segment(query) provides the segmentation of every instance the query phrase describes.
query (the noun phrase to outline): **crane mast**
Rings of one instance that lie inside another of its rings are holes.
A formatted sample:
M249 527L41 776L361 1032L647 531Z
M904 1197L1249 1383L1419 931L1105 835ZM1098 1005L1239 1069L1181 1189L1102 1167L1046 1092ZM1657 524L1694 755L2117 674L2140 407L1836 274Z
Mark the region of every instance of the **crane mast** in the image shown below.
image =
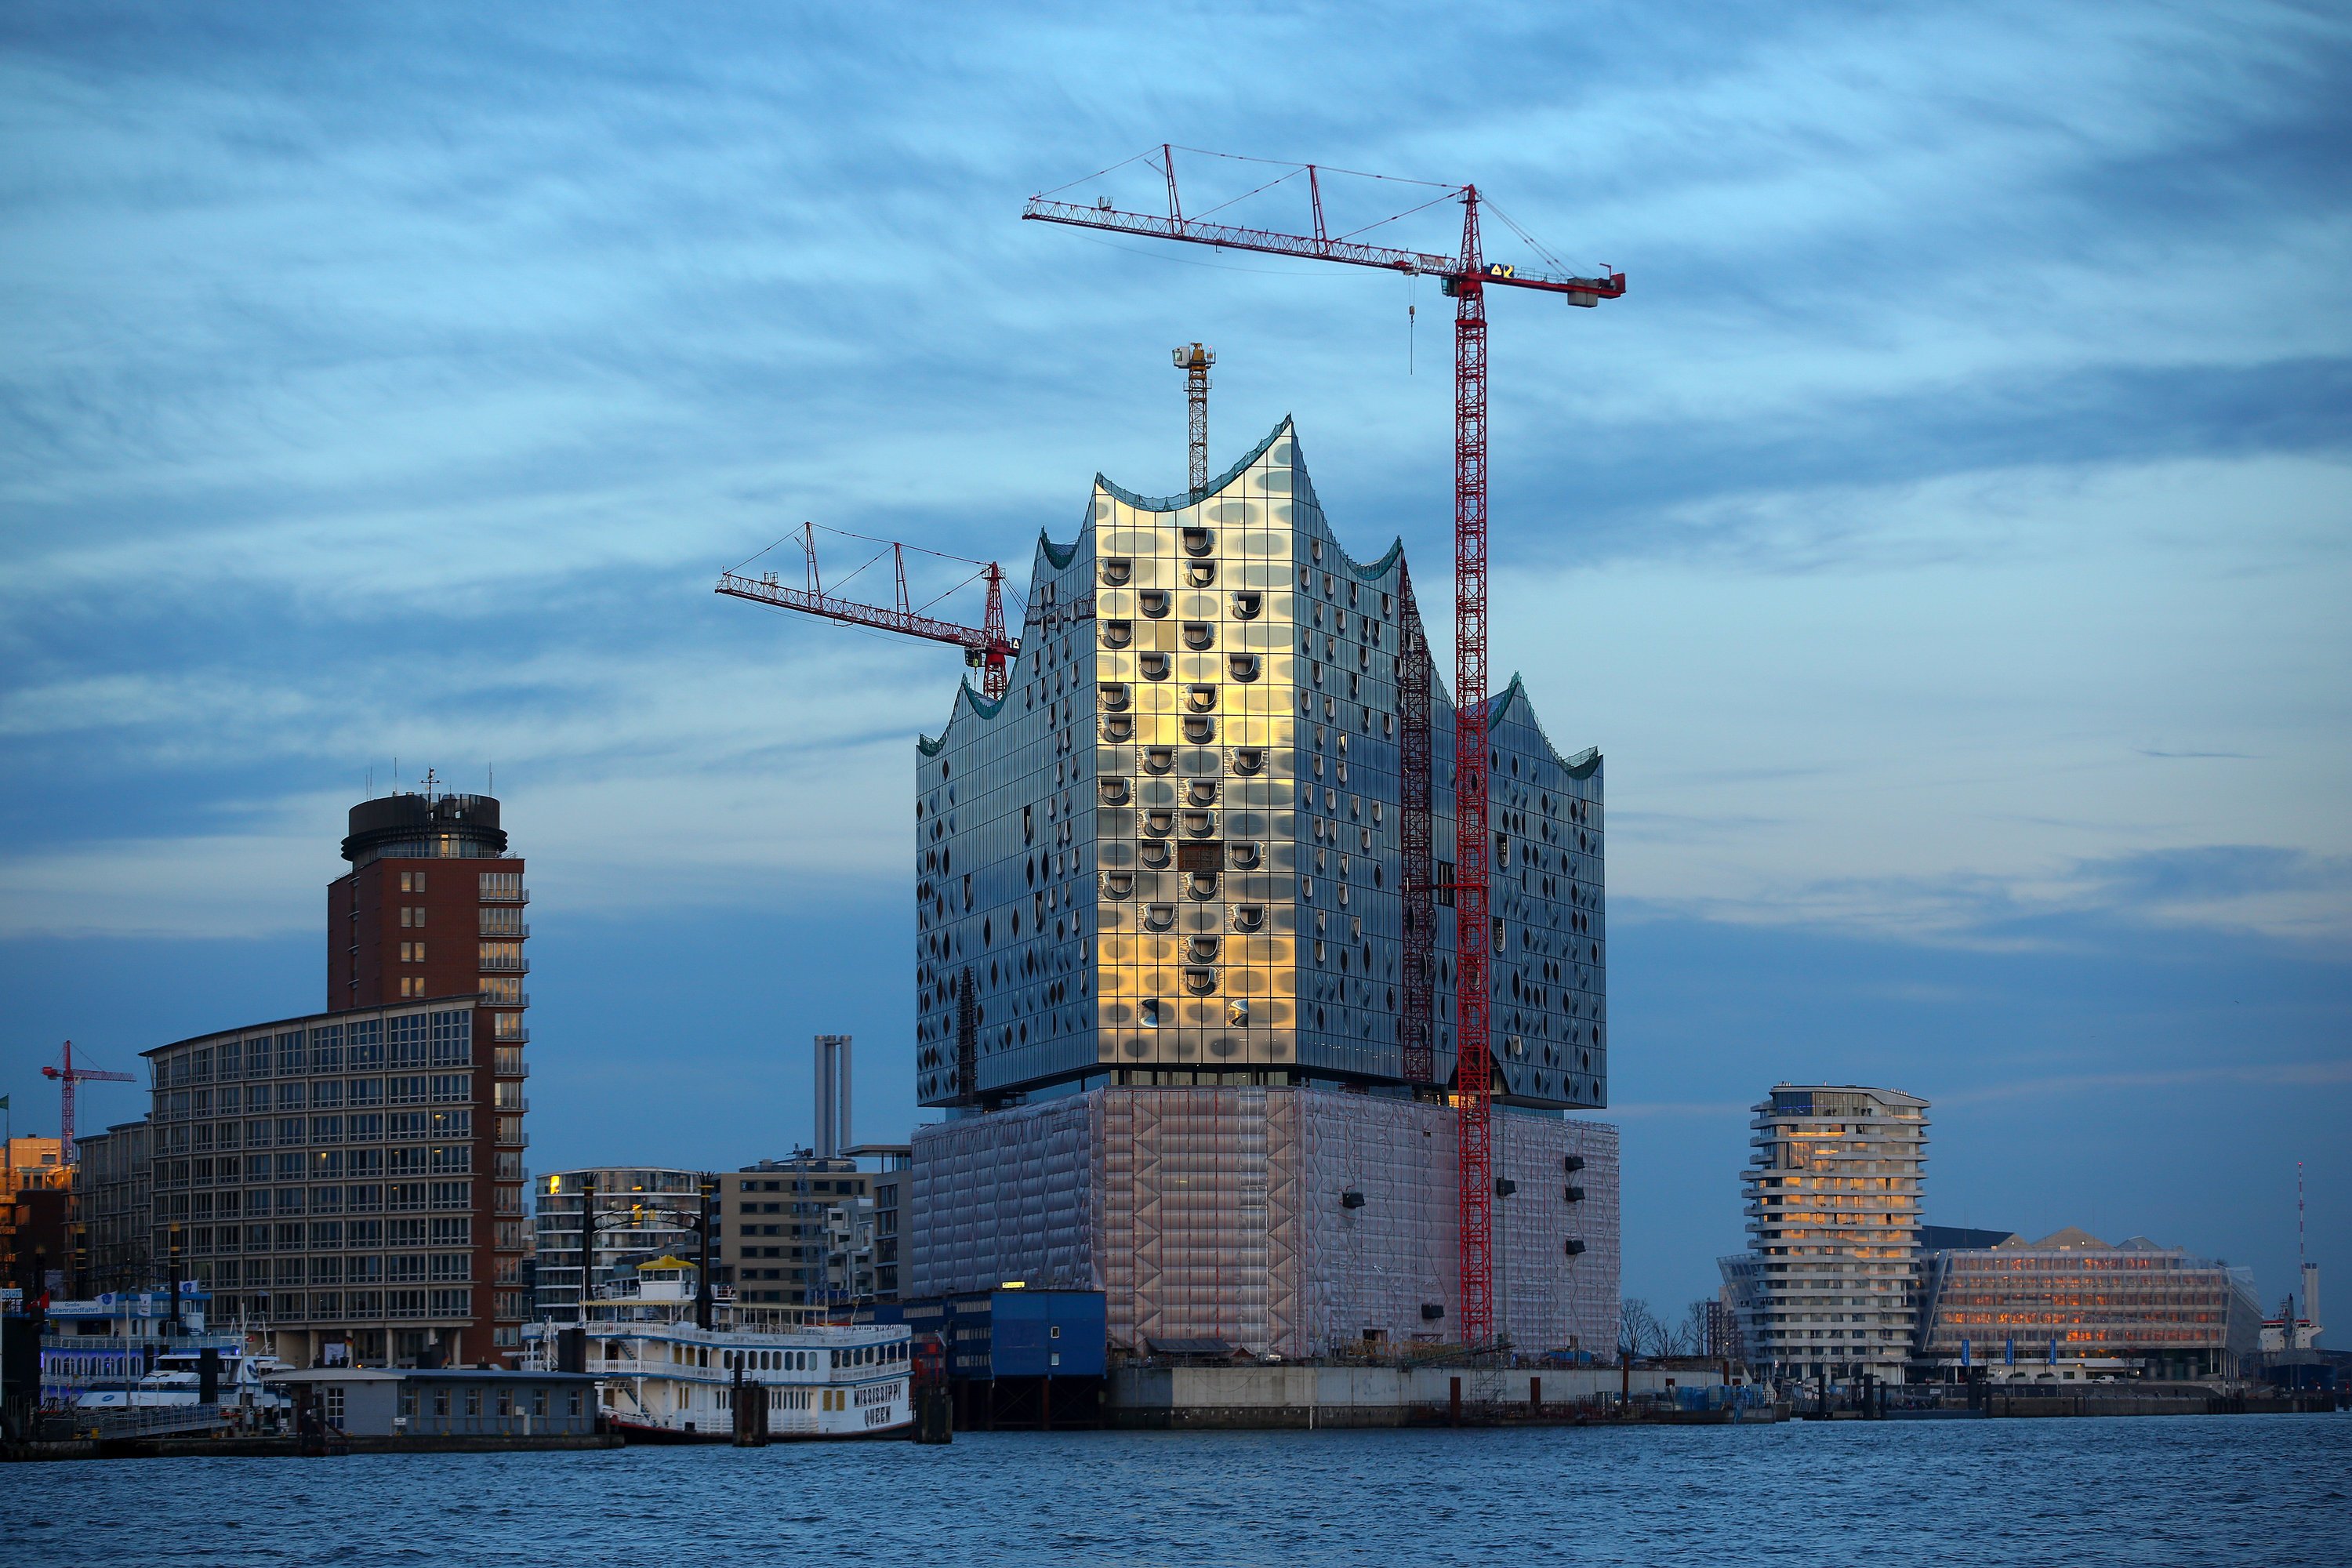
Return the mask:
M66 1166L77 1163L76 1131L77 1085L83 1081L137 1082L133 1074L75 1067L71 1041L67 1039L62 1046L61 1065L42 1067L42 1075L60 1082L60 1163Z
M1209 476L1207 451L1207 395L1211 384L1207 374L1215 360L1214 351L1197 342L1173 350L1171 355L1175 367L1186 372L1189 415L1189 479L1192 499L1197 502L1206 494Z
M1487 375L1486 289L1500 286L1561 295L1571 306L1591 307L1625 293L1625 275L1554 276L1486 260L1481 245L1478 191L1470 184L1449 189L1465 209L1459 254L1452 256L1372 245L1328 233L1318 166L1306 164L1313 233L1303 235L1188 218L1183 215L1171 144L1159 151L1169 198L1166 216L1118 210L1103 200L1091 207L1036 195L1024 205L1024 219L1437 278L1455 302L1455 742L1454 752L1456 958L1455 1019L1461 1320L1465 1342L1480 1345L1494 1338L1492 1206L1490 955L1487 700ZM1408 651L1401 689L1404 772L1401 826L1407 855L1406 984L1401 1033L1405 1077L1431 1073L1427 1027L1434 923L1431 909L1428 952L1420 952L1412 879L1432 874L1412 863L1418 844L1428 843L1429 746L1410 738L1416 712L1424 730L1430 721L1425 669ZM1196 496L1205 486L1205 458L1196 456L1192 482Z

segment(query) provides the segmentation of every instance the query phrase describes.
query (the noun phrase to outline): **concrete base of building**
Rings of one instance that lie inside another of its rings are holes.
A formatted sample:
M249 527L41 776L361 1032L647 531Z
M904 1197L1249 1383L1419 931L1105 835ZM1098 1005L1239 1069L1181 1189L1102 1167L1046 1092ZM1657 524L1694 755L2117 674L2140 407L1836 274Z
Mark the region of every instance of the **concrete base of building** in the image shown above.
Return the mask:
M910 1296L920 1298L1020 1284L1104 1291L1110 1342L1146 1354L1159 1342L1214 1341L1252 1352L1298 1358L1461 1342L1456 1114L1445 1105L1300 1088L1109 1088L919 1129L913 1141ZM1608 1352L1616 1341L1619 1273L1618 1135L1612 1125L1497 1109L1493 1121L1493 1331L1521 1352Z
M1106 1380L1101 1376L1032 1377L955 1380L951 1384L954 1427L959 1430L1063 1430L1094 1428L1105 1425Z

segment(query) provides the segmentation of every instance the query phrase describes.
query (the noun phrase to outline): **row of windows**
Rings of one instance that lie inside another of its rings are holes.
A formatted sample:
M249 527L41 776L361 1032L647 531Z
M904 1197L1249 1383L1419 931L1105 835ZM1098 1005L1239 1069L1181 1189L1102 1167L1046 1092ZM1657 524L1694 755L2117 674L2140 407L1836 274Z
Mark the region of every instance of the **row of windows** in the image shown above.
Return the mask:
M473 1219L468 1214L422 1218L318 1220L265 1225L218 1227L226 1235L238 1237L247 1250L299 1251L305 1248L471 1247L474 1239ZM314 1213L334 1213L333 1209L314 1206Z
M467 1063L471 1053L472 1015L469 1009L446 1009L320 1025L186 1048L153 1061L154 1084L160 1089L274 1076L289 1077L390 1066Z
M473 1314L471 1287L315 1292L273 1292L215 1296L211 1316L216 1321L289 1323L431 1319L469 1320Z
M204 1220L268 1215L324 1215L465 1209L473 1207L473 1183L469 1180L278 1187L173 1195L171 1204L188 1205L184 1214L166 1213L163 1217L187 1217Z
M397 1141L467 1137L470 1110L392 1112L394 1148L320 1149L287 1147L273 1154L251 1152L209 1160L167 1161L158 1164L158 1186L198 1185L312 1180L352 1175L471 1171L470 1143L437 1143L426 1148L400 1146ZM296 1120L278 1124L280 1143L296 1147L332 1142L332 1124L348 1121L366 1126L385 1121L384 1115ZM379 1139L386 1135L381 1128L372 1132L353 1131L352 1139ZM417 1125L398 1126L408 1118L422 1119ZM320 1122L331 1124L322 1131L317 1130Z
M457 1389L437 1385L426 1392L409 1385L401 1391L401 1413L413 1420L420 1416L420 1401L435 1418L446 1418L460 1412L468 1418L485 1415L485 1390L476 1385ZM501 1419L528 1413L533 1419L544 1419L551 1413L551 1390L539 1385L525 1393L502 1387L489 1391L488 1414ZM565 1415L577 1418L583 1414L583 1391L575 1386L562 1391L554 1396L562 1400ZM331 1422L335 1412L328 1412Z
M220 1288L320 1285L368 1285L470 1281L474 1256L471 1252L351 1255L338 1252L270 1258L215 1258L210 1266L214 1285ZM268 1250L247 1247L247 1253Z

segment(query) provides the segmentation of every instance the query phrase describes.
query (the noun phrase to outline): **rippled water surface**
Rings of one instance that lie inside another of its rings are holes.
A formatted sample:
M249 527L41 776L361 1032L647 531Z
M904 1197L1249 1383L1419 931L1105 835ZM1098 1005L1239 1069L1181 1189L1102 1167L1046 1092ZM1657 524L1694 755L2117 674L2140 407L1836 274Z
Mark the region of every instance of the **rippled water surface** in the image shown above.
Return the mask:
M22 1563L643 1563L657 1568L745 1563L1509 1563L1516 1560L1604 1563L2352 1564L2352 1415L1793 1424L1780 1426L1255 1434L964 1434L948 1449L892 1444L626 1449L598 1453L32 1463L0 1468L0 1539Z

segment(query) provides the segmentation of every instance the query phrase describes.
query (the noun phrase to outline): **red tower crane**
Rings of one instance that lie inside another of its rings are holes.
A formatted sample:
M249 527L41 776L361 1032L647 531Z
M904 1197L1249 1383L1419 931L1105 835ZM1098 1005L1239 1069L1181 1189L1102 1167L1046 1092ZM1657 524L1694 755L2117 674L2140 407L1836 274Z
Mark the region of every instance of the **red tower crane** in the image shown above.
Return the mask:
M76 1113L77 1084L83 1081L136 1082L134 1075L115 1071L76 1068L73 1063L71 1040L66 1040L62 1047L61 1065L43 1067L42 1076L60 1081L60 1163L69 1165L76 1162Z
M1459 255L1448 256L1376 246L1327 231L1318 166L1297 164L1268 185L1305 174L1309 195L1312 233L1302 236L1184 217L1170 144L1161 144L1157 166L1166 178L1166 216L1117 210L1106 199L1090 207L1036 195L1024 208L1026 219L1437 278L1456 304L1455 411L1456 680L1455 712L1456 1100L1458 1111L1461 1308L1464 1342L1478 1345L1493 1337L1490 983L1487 694L1486 288L1508 287L1557 294L1574 306L1591 307L1626 291L1622 271L1593 278L1542 274L1486 260L1481 245L1479 193L1475 185L1445 186L1430 204L1454 198L1464 205ZM1415 1039L1414 971L1426 985L1433 931L1408 933L1420 954L1408 951L1404 1041L1409 1071L1424 1046Z
M859 626L868 626L962 647L967 666L982 669L983 694L992 700L1003 699L1008 684L1008 663L1020 653L1019 640L1008 637L1003 602L1003 570L997 563L971 561L892 542L844 533L843 537L865 539L884 548L848 576L853 578L887 554L892 559L896 584L894 604L888 607L866 604L825 591L819 572L814 523L804 523L799 539L806 558L804 587L795 589L781 583L773 572L751 579L732 571L721 574L715 593ZM908 551L974 566L979 570L947 591L952 593L976 580L986 584L983 626L976 628L925 615L945 594L917 606L910 600L905 557Z

